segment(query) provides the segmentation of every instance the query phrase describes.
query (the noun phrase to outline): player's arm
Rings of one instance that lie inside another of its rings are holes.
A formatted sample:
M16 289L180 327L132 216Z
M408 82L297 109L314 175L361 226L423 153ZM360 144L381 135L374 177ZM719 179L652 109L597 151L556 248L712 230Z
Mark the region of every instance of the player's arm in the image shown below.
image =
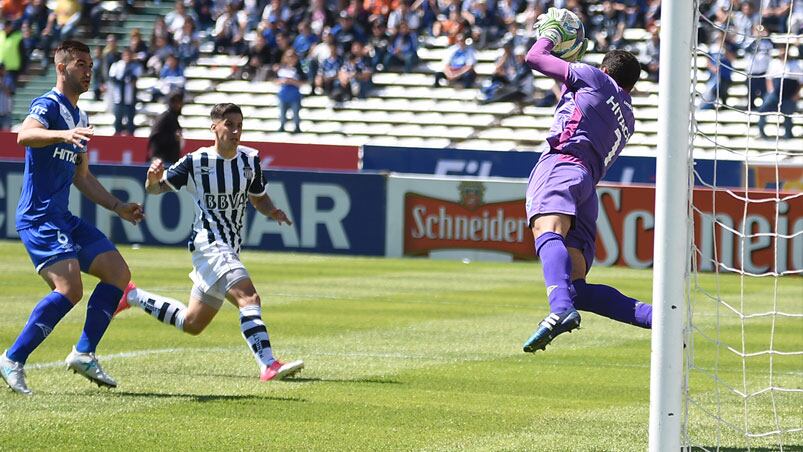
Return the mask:
M145 188L147 193L155 195L167 192L172 190L164 178L165 169L163 163L160 159L154 159L149 167L145 183Z
M85 144L94 134L94 129L90 127L81 127L68 130L52 130L47 128L40 120L33 116L28 116L24 121L18 133L17 142L19 145L37 148L62 143L72 144L83 148Z
M267 193L264 193L260 195L249 194L249 200L258 212L277 221L280 224L285 223L292 226L292 221L287 216L284 211L276 207Z
M135 225L144 218L143 208L140 204L124 202L119 199L108 191L89 170L88 161L87 157L85 153L79 153L76 157L76 170L73 180L73 184L89 199L93 202L109 210L114 212L123 219L130 222Z
M551 54L551 51L556 44L547 37L541 37L536 41L527 54L525 60L529 67L561 83L565 83L568 77L569 63Z

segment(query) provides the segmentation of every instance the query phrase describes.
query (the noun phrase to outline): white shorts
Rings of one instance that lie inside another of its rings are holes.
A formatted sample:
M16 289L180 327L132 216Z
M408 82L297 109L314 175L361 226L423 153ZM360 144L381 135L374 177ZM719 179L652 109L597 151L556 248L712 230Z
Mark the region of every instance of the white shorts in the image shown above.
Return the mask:
M238 268L224 274L221 278L206 291L202 291L197 285L193 285L191 292L191 298L196 299L209 306L217 310L221 308L227 293L234 285L241 281L250 277L245 268Z
M193 270L188 274L194 284L193 293L197 287L198 293L208 294L212 297L223 300L227 291L237 282L245 278L248 274L237 253L230 247L224 244L215 243L201 247L197 247L192 253ZM222 285L216 284L222 279L228 275ZM234 280L230 277L234 275Z

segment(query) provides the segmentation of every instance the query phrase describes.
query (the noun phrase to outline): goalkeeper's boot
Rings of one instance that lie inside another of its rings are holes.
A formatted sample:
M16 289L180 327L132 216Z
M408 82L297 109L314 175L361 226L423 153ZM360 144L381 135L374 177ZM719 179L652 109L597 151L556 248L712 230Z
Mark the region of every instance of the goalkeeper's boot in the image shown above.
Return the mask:
M304 368L304 362L300 360L293 361L285 364L275 359L271 365L264 368L261 373L260 378L261 381L281 380L297 374Z
M68 369L86 378L100 387L117 388L117 382L102 369L94 353L79 353L74 346L72 351L67 357L65 361Z
M113 315L114 316L123 311L131 307L128 301L128 296L131 291L136 289L134 282L129 282L123 293L123 294Z
M523 348L524 352L532 353L538 350L545 350L546 346L556 337L561 334L566 332L570 332L580 326L581 318L578 312L574 309L570 309L561 313L550 313L540 324L536 330L524 344Z
M0 375L12 391L24 395L31 395L32 391L26 385L24 367L22 363L14 361L8 358L5 351L0 358Z

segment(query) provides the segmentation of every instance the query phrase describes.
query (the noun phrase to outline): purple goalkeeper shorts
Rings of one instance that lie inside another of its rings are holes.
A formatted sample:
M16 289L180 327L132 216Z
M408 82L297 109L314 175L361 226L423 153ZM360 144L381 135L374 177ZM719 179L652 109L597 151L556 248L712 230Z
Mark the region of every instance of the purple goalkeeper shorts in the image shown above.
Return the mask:
M595 186L591 175L577 158L570 155L555 153L550 153L543 156L532 170L529 180L526 195L526 212L530 224L535 216L543 214L565 214L573 217L572 226L566 237L566 246L581 250L585 258L587 270L591 268L595 254L596 224L598 213L598 203Z

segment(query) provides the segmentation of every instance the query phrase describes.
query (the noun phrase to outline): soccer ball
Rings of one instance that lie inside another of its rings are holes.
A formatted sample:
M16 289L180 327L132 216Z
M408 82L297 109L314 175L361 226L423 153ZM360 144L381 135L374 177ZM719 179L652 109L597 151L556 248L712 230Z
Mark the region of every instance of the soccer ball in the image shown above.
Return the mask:
M562 32L562 42L554 46L551 53L556 56L567 61L575 61L583 52L586 45L585 38L585 32L583 24L577 15L571 11L564 9L556 11L556 19L561 24Z

